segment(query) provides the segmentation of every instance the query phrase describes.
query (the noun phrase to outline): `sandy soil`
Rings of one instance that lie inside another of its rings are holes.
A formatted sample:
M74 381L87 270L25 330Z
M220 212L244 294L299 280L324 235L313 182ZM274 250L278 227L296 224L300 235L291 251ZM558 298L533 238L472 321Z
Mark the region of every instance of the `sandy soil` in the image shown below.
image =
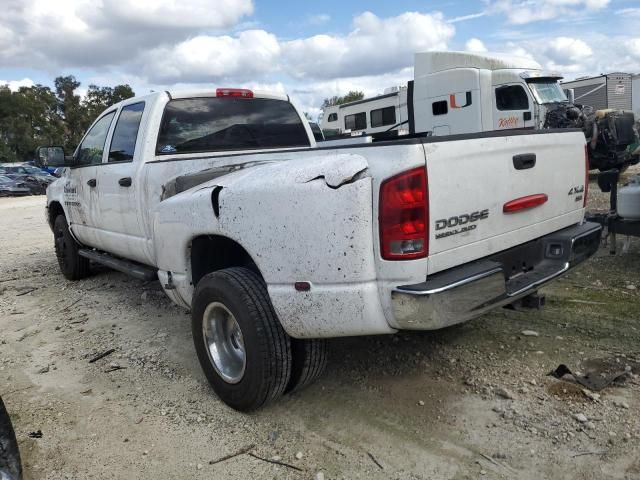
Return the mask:
M627 254L611 257L604 248L596 258L545 289L548 305L541 311L500 310L463 325L438 332L400 334L393 336L341 339L331 341L332 357L326 375L312 386L252 415L239 414L224 406L209 389L194 354L188 313L169 303L155 283L147 284L99 267L91 278L68 283L58 272L51 233L44 220L44 197L0 200L0 391L16 427L27 479L225 479L230 478L517 479L640 479L640 324L640 241L634 239ZM546 375L560 363L583 372L594 358L634 372L625 382L600 391L600 399L588 398L579 387ZM92 364L88 360L112 347L116 352ZM250 447L252 455L242 454L220 462L216 461ZM275 465L259 459L277 459L292 466ZM523 336L524 330L534 330L539 336ZM604 197L594 194L591 202L601 202ZM586 423L576 420L577 413L586 416ZM41 429L41 439L28 435Z

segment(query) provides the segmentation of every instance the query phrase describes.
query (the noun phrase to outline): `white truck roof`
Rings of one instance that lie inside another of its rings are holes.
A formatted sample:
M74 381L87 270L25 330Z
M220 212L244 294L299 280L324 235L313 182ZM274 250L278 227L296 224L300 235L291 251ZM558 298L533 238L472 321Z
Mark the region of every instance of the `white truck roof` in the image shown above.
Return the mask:
M448 51L433 51L433 52L415 53L415 68L414 77L417 78L425 75L456 68L472 68L494 70L505 69L542 70L542 66L530 58L502 54L500 53L479 53Z
M215 97L217 88L222 88L213 86L209 89L186 90L172 89L167 90L171 97L175 99L206 97ZM253 98L264 98L278 100L289 101L288 95L284 94L259 90L248 89L253 93ZM228 89L231 90L238 90L234 86Z

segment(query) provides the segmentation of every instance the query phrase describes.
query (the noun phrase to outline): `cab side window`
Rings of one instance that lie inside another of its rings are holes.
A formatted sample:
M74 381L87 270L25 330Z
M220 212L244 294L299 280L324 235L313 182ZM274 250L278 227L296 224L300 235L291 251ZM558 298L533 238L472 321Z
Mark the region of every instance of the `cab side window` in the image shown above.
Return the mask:
M132 161L134 156L135 148L140 124L145 104L143 102L133 104L124 106L121 111L116 124L111 142L108 159L109 162L128 161Z
M338 120L337 113L331 113L328 117L327 121L330 122L334 122Z
M112 121L114 117L115 112L110 112L99 119L95 125L90 129L79 148L76 159L76 165L89 165L102 163L102 158L108 132Z
M529 106L528 97L524 89L521 85L507 85L496 88L495 92L497 109L501 111L510 110L528 110Z

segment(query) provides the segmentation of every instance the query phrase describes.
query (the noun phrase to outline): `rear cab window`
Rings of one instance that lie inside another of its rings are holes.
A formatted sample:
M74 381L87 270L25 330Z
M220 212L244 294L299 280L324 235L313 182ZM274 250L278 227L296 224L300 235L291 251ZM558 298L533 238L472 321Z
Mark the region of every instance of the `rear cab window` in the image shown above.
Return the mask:
M156 149L157 155L235 150L304 147L310 147L310 142L304 124L292 104L283 100L256 98L204 97L200 98L176 99L167 102L161 124Z

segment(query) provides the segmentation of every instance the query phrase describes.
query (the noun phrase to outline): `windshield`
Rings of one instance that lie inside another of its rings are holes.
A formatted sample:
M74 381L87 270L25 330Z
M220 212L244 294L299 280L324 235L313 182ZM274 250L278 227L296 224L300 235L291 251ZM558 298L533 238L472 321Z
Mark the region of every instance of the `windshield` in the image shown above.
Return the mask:
M12 183L12 180L8 177L0 175L0 183Z
M567 98L559 83L554 79L545 79L541 80L536 80L528 82L530 88L538 104L542 104L560 102L568 102Z

